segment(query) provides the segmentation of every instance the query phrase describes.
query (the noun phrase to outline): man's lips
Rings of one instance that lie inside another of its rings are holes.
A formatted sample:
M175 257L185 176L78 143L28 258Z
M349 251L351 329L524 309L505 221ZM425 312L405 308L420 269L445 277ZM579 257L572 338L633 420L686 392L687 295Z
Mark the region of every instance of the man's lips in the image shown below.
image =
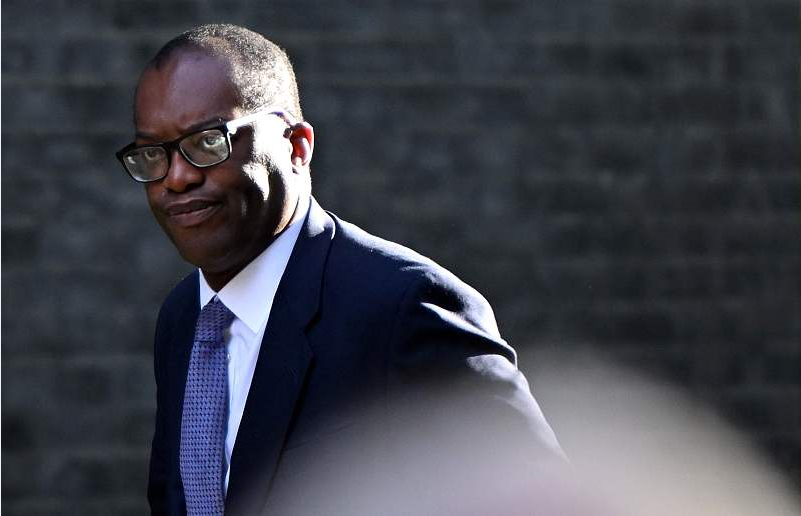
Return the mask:
M184 227L189 227L201 224L216 212L217 208L221 206L219 202L207 199L193 199L191 200L169 203L163 210L168 217L171 223Z

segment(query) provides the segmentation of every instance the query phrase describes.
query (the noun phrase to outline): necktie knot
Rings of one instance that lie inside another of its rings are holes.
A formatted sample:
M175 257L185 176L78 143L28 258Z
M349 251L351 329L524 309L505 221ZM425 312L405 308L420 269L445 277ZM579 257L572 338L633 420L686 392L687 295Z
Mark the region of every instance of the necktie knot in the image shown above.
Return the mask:
M196 327L195 341L223 344L223 331L230 326L235 316L220 300L215 298L204 306L199 315Z

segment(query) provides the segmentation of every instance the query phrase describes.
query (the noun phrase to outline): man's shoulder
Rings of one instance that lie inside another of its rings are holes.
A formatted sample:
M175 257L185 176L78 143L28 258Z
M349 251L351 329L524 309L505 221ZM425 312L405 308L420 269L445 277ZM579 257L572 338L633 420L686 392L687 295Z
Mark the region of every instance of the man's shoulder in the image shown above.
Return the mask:
M336 236L334 240L335 251L351 254L353 258L368 261L373 261L378 265L382 264L389 267L408 266L428 266L439 267L434 261L403 245L372 234L353 223L343 220L331 212L327 212L334 221L336 228Z
M405 284L422 279L426 279L434 283L448 285L455 288L474 290L452 273L435 261L401 244L374 235L354 224L343 220L329 212L336 226L336 236L333 240L329 260L329 269L348 276L355 275L380 285L386 285L398 282Z
M492 309L484 296L452 272L433 260L409 248L373 235L353 224L343 221L332 214L336 228L336 236L333 241L326 270L327 284L337 284L341 294L364 301L381 304L397 302L399 298L417 299L420 303L435 304L461 314L487 328L493 335L498 333Z

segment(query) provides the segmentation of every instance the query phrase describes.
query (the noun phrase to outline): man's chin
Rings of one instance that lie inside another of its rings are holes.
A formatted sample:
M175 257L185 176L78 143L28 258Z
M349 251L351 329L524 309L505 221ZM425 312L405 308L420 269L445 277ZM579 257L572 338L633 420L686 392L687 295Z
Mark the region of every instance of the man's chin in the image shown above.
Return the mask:
M179 253L185 261L202 271L207 282L213 290L218 291L250 262L252 258L249 254L238 253L234 256L229 252L236 247L226 246L220 246L213 249L207 248L200 250L195 247L179 248Z
M229 250L232 248L223 246L213 248L205 247L201 248L191 245L179 245L175 245L182 259L188 263L210 274L222 274L226 271L234 267L232 257L225 250Z

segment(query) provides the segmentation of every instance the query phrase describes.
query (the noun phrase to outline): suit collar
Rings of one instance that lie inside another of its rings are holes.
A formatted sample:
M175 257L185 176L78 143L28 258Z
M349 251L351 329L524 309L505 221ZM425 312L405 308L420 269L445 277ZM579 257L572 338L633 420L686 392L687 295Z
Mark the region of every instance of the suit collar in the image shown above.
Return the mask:
M334 223L330 216L321 208L314 198L311 198L308 214L279 285L278 293L284 295L297 324L304 328L313 318L319 309L323 275L330 245L335 233Z

